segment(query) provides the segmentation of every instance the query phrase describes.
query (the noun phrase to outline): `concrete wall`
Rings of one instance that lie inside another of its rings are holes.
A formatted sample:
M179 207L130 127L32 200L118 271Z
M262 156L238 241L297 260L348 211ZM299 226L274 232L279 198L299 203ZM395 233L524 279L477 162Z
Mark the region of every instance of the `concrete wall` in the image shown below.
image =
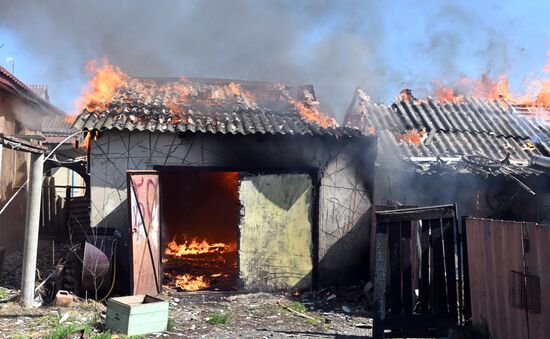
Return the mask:
M361 268L368 251L368 237L363 235L369 233L368 217L371 200L375 139L348 139L340 140L328 137L253 135L249 136L193 133L186 134L135 132L113 130L103 132L98 139L91 142L89 163L91 179L91 226L117 227L124 235L124 251L127 247L128 215L126 185L126 170L153 169L157 166L175 166L198 167L222 170L288 173L310 171L314 176L314 196L319 198L313 204L313 224L320 228L313 230L313 238L318 237L318 253L314 250L313 259L319 262L320 284L336 283L344 277L363 277ZM360 271L348 272L356 267Z

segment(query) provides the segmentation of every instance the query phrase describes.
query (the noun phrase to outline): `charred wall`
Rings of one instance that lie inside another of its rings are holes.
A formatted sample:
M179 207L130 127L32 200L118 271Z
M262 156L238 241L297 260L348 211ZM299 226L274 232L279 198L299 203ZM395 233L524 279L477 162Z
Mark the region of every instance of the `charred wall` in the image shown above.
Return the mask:
M91 142L89 161L91 180L91 226L117 227L125 236L123 253L127 253L128 239L128 217L126 184L126 170L153 169L164 166L260 173L309 173L313 179L312 225L313 253L314 270L319 269L319 281L321 285L361 277L361 266L368 254L368 235L370 229L368 219L372 198L373 167L376 145L375 138L361 138L337 139L332 137L276 135L234 135L191 133L180 134L168 133L134 132L113 130L102 132L98 139Z
M526 191L513 180L502 175L485 177L481 175L471 174L446 173L440 174L422 174L411 169L406 171L401 165L393 168L386 166L377 166L375 172L374 202L378 205L386 205L394 203L399 203L403 205L422 206L457 203L459 216L468 216L509 220L526 221L540 221L538 196L542 197L541 193L550 191L546 175L534 176L522 180L538 193L536 197Z

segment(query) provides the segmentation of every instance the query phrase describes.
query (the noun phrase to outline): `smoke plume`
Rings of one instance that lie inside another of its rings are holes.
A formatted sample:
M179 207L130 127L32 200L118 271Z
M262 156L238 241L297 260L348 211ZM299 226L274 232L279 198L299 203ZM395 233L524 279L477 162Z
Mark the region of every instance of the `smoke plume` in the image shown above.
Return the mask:
M76 99L80 89L73 85L75 77L82 84L85 80L83 67L86 60L106 58L132 76L161 77L188 76L270 81L292 84L314 84L319 100L341 120L356 86L361 86L374 100L388 100L403 87L424 87L431 77L441 77L445 74L465 71L457 58L464 57L464 50L470 50L469 55L482 59L481 64L494 63L494 54L482 52L495 41L495 29L484 24L468 10L447 4L423 4L425 8L417 7L416 2L342 1L266 1L259 0L205 1L156 1L140 2L131 0L111 1L38 1L1 1L0 26L12 32L43 67L44 81L48 84L55 103L70 112L70 102L55 102L60 93ZM407 27L421 27L418 36ZM472 46L472 34L481 36Z

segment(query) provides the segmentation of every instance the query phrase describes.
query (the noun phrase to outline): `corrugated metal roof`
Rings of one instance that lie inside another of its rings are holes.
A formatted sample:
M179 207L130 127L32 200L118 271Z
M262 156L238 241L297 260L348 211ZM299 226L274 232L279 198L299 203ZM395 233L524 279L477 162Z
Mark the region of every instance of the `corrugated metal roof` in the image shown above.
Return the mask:
M31 90L43 99L49 102L50 102L49 94L47 85L29 84L31 85L28 85Z
M42 133L46 136L62 136L69 135L75 132L77 130L72 127L72 123L68 120L66 115L56 115L54 116L44 116L42 119Z
M19 95L23 96L26 99L37 104L43 109L46 114L53 114L60 115L64 114L60 109L52 104L47 100L38 94L16 77L4 68L0 66L0 83Z
M74 128L86 130L109 130L113 129L134 131L183 132L205 132L227 134L244 134L325 135L337 137L362 136L361 132L356 129L335 127L322 128L317 123L305 119L299 115L293 103L299 102L305 107L312 107L317 104L312 86L288 86L255 82L241 82L230 80L208 79L132 79L124 86L118 88L109 104L104 108L93 108L93 112L84 111L75 121ZM184 86L183 90L186 94L182 96L180 86Z
M375 133L379 135L379 157L391 157L398 155L404 160L426 159L426 162L439 163L441 157L481 156L497 160L504 160L509 153L509 160L514 164L524 164L526 173L533 173L526 167L532 155L550 155L550 127L542 121L525 118L518 114L514 107L505 102L466 98L461 102L451 102L440 103L429 98L425 100L398 100L390 105L373 103L362 91L358 90L346 115L345 126L361 128L366 133ZM411 130L417 131L420 142L417 144L401 140L401 135ZM521 171L521 166L515 169Z

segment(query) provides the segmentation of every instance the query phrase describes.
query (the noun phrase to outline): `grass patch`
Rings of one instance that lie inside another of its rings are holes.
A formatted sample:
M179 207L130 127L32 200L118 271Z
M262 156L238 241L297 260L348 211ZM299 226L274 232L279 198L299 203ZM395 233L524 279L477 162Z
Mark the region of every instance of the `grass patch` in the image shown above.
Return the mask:
M72 325L58 326L54 327L45 337L47 339L64 339L70 334L80 330L81 328L80 326L74 325L70 324Z
M47 315L40 318L29 327L34 328L46 328L49 332L42 338L51 339L64 339L71 334L83 331L85 338L92 339L109 339L113 336L110 331L100 332L96 332L96 319L94 318L85 323L79 324L59 324L60 317L54 315ZM74 321L70 317L67 321Z
M174 319L169 317L168 320L167 325L167 329L168 331L172 331L173 330L175 326L175 322Z
M1 287L0 288L0 300L3 299L7 298L7 290Z
M221 313L212 313L207 321L207 322L212 325L222 325L227 324L227 323L229 320L229 314Z
M306 319L305 322L306 324L311 325L315 325L320 323L320 320L314 319Z
M32 322L29 326L29 328L34 329L40 327L53 327L59 324L59 317L55 315L45 315Z
M300 313L304 313L306 310L305 306L299 302L293 301L288 307L293 310Z
M93 339L110 339L112 338L112 334L108 331L108 332L99 333L94 335L87 335L86 338Z

